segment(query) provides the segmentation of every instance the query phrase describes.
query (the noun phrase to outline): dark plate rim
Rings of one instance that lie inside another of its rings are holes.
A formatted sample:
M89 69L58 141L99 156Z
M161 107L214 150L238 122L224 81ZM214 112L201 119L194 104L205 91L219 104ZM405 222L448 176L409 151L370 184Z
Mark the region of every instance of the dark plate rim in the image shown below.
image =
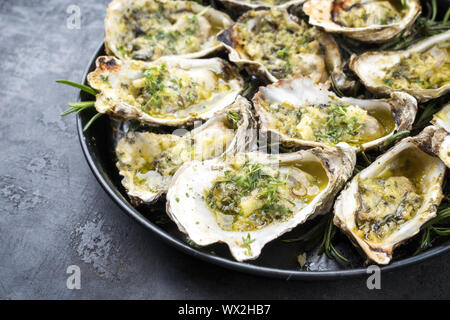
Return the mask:
M360 277L367 274L366 268L360 268L348 270L328 271L312 271L290 270L265 267L234 261L197 250L181 240L174 237L146 219L142 214L133 207L112 182L108 176L94 159L92 155L92 149L87 141L90 139L89 130L85 133L83 131L83 122L80 115L77 115L76 120L79 140L85 157L95 177L106 192L126 214L130 216L170 245L190 255L203 261L207 262L233 270L250 274L274 278L304 280L334 280L353 277ZM444 253L450 250L450 244L430 249L418 255L394 262L389 265L380 267L382 272L386 272L396 270L400 268L419 263ZM86 84L86 78L91 68L99 54L103 49L105 43L102 42L93 55L83 75L81 83ZM81 101L81 94L79 98Z

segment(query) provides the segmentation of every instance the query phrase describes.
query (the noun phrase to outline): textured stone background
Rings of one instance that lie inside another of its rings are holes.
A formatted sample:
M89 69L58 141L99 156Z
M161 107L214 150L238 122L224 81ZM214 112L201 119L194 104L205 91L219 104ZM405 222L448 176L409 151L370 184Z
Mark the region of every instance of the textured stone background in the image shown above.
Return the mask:
M168 246L124 214L109 198L97 182L87 165L80 149L73 116L62 119L59 115L66 107L66 103L76 99L76 90L55 84L55 79L70 79L78 82L92 54L103 38L103 22L107 1L0 0L0 138L0 298L7 299L86 299L131 298L140 299L277 298L281 299L294 298L449 298L449 272L450 254L444 255L422 264L384 275L381 291L369 291L363 279L318 283L274 280L250 276L227 270L199 261ZM74 264L80 266L82 274L82 289L73 291L66 289L66 267ZM67 7L71 4L79 5L82 16L80 31L66 28Z

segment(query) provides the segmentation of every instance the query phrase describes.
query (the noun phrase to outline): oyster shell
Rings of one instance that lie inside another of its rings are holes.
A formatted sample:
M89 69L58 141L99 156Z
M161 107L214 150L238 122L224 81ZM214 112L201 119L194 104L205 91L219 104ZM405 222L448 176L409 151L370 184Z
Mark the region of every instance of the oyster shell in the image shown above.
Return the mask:
M135 119L151 125L160 125L177 126L188 125L197 120L207 120L216 112L223 109L232 104L243 89L243 80L235 68L225 61L219 58L205 59L191 59L165 58L152 63L132 60L122 61L113 57L99 57L96 62L97 69L88 75L88 81L91 87L99 91L95 105L98 112L107 114L120 120L128 120Z
M387 95L394 91L404 91L412 95L418 100L422 102L439 97L450 91L450 31L427 38L417 43L402 51L389 51L367 52L359 56L353 55L350 61L350 68L356 73L363 83L371 92L381 95Z
M385 42L397 36L403 31L411 26L415 21L421 12L421 7L418 0L404 0L405 6L399 1L361 0L309 0L303 4L303 10L309 17L310 24L324 28L327 32L343 34L358 41L377 43Z
M442 188L446 168L440 159L429 154L432 136L425 131L418 136L404 139L353 178L336 200L334 210L334 224L343 230L349 237L355 245L359 245L370 260L383 265L387 264L391 261L394 249L406 240L417 234L425 223L436 216L437 209L443 197Z
M258 152L230 154L224 157L206 161L194 161L184 165L177 171L170 185L167 195L167 213L182 232L186 233L192 241L201 246L205 246L218 242L226 243L235 259L239 261L255 259L259 256L264 245L318 214L323 214L329 210L335 195L352 173L355 163L355 153L347 144L341 144L335 149L316 148L295 153L274 155Z
M238 97L235 104L217 114L204 124L189 132L179 129L172 134L160 134L149 132L130 132L120 140L116 148L116 152L118 159L117 166L123 179L122 184L135 205L144 204L150 204L155 201L166 192L173 175L183 163L193 160L205 160L220 156L226 151L245 151L249 146L254 144L255 123L250 110L250 104L244 97Z
M223 3L228 9L232 10L236 10L239 12L243 12L249 10L269 9L274 7L281 8L288 8L292 6L301 4L306 0L219 0L219 2Z
M283 9L271 9L267 10L250 11L245 14L230 28L219 35L219 40L224 42L229 52L229 59L238 65L245 67L249 73L270 82L275 82L279 79L288 78L298 75L306 75L318 82L328 82L331 73L340 88L345 89L352 85L345 77L343 70L343 65L339 49L332 36L314 27L308 26L306 22L298 19Z
M217 33L229 27L233 22L228 15L212 8L203 6L193 1L138 0L114 0L109 4L105 21L105 45L107 53L122 59L131 59L149 61L154 61L165 56L176 56L184 58L200 58L223 49L221 43L216 40Z
M334 146L340 142L346 142L359 151L379 146L397 132L410 129L415 119L417 110L417 102L412 96L401 92L393 92L390 99L366 100L346 97L340 98L330 91L328 85L322 84L315 84L311 79L299 77L287 80L282 80L266 87L261 87L253 99L253 104L258 115L262 131L276 135L281 143L288 146L313 147L322 146Z
M447 104L437 113L433 116L432 123L436 126L429 130L434 130L433 134L432 147L433 152L440 157L443 162L450 168L450 104Z

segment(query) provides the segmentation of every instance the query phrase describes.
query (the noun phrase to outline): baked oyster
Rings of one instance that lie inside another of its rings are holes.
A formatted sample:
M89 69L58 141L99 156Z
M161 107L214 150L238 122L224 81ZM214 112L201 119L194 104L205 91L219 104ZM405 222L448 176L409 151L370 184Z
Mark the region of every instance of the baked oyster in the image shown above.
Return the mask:
M446 169L441 160L430 153L432 135L428 134L426 131L416 137L404 139L353 178L337 198L334 209L334 224L343 230L349 237L355 245L359 245L370 261L383 265L387 264L391 261L394 249L406 240L416 235L425 223L436 216L437 209L443 198L442 187Z
M199 59L163 58L156 62L147 62L131 60L122 61L116 58L102 56L96 60L97 69L88 75L88 81L91 87L98 91L95 106L98 112L109 115L120 120L130 120L134 119L150 125L157 125L180 126L192 124L196 120L207 120L216 112L225 108L232 104L243 89L243 80L236 69L227 62L219 58Z
M313 147L322 146L335 146L341 142L346 142L359 151L379 146L397 132L410 129L415 120L417 109L417 101L408 94L400 92L394 92L389 99L367 100L345 97L341 98L329 90L329 86L324 84L316 84L309 78L300 77L281 81L265 87L261 87L252 100L263 132L269 132L277 137L281 143L287 146Z
M205 246L218 242L226 243L235 259L241 261L258 258L265 244L273 240L314 216L325 213L330 209L335 195L352 174L355 163L355 153L347 144L341 144L335 149L316 148L287 154L271 154L255 152L247 153L239 153L207 161L193 161L182 166L177 172L171 182L167 195L167 213L182 232L186 233L192 241L201 246Z
M381 95L387 95L394 91L404 91L412 95L418 100L422 102L437 98L445 94L450 91L450 31L427 38L417 43L402 51L389 51L367 52L359 56L353 55L350 61L350 68L356 73L363 83L371 92Z
M238 65L245 67L249 73L271 82L275 82L279 79L290 78L296 75L310 76L315 82L327 82L332 74L338 86L344 89L351 85L345 78L340 52L338 47L332 36L314 27L309 26L306 22L298 19L283 9L271 9L267 10L250 11L245 14L229 29L219 35L219 40L223 41L229 51L229 59Z
M301 4L306 0L219 0L219 2L223 3L228 9L232 10L236 10L239 12L243 12L248 10L269 9L274 7L281 8L288 8L292 6Z
M123 179L122 183L134 205L145 204L150 204L155 201L166 192L173 175L183 163L193 160L205 160L220 156L225 152L245 151L249 146L254 144L255 123L250 110L250 104L245 98L239 97L234 105L217 114L204 124L189 132L179 129L173 134L160 134L149 132L128 132L126 136L119 141L116 150L118 160L117 166Z
M203 6L193 1L140 0L113 0L108 7L105 22L105 44L106 52L121 59L131 59L149 61L154 61L165 56L176 56L186 58L200 58L223 49L222 45L216 40L216 36L220 31L228 28L233 22L228 15L212 8Z
M392 1L384 0L309 0L303 4L303 10L309 17L310 24L324 28L327 32L344 34L344 35L357 40L366 42L377 43L385 42L396 37L413 24L421 12L421 8L419 0L396 0Z

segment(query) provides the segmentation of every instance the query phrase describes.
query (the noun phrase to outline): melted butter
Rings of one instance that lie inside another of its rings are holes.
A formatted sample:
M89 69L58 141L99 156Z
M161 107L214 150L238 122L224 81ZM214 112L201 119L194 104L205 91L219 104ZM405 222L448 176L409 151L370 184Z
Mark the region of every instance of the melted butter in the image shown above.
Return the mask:
M363 206L359 209L355 218L356 226L355 231L358 236L374 243L380 243L387 237L400 228L402 224L410 220L416 215L423 203L423 195L428 187L425 180L429 173L429 168L428 164L433 161L432 157L417 148L409 148L404 150L396 157L386 164L385 168L375 177L359 181L360 198Z
M265 174L270 174L270 178L257 178L269 180L273 178L282 183L275 187L276 191L272 196L280 200L271 203L272 209L263 214L262 209L268 202L268 198L264 196L268 189L265 189L264 184L259 184L253 191L243 194L243 188L235 185L223 183L224 177L219 178L214 184L212 189L205 192L205 198L208 205L214 212L218 225L225 231L251 231L263 228L271 224L288 220L291 216L305 207L328 186L328 176L319 162L308 161L300 164L296 163L283 165L278 169L263 167L262 169ZM243 165L234 165L238 167L233 173L235 177L242 174ZM273 209L279 207L279 211Z
M340 142L346 142L351 145L360 145L380 138L388 135L394 131L395 127L395 120L391 112L385 108L378 108L368 111L356 106L333 104L317 106L295 106L289 103L277 104L276 103L270 104L266 103L264 107L271 115L272 119L270 125L276 128L276 130L290 137L307 141L320 142L331 145L335 145Z
M385 85L394 89L401 89L405 88L418 89L436 89L444 86L450 83L450 41L446 41L432 47L426 51L421 53L415 52L406 57L402 58L394 67L386 71L384 78L379 80Z
M368 27L374 25L387 25L397 23L404 15L405 9L402 5L400 0L392 1L367 1L366 2L356 1L345 3L343 8L334 15L334 21L345 27L358 28Z
M145 78L133 81L134 86L130 90L137 104L139 104L144 112L157 118L173 119L186 117L190 115L206 111L209 106L214 100L220 98L224 92L230 92L233 79L226 80L224 74L215 72L208 70L202 70L194 72L189 72L174 68L168 68L164 63L160 66L147 70Z
M236 24L234 28L236 45L236 49L245 57L251 60L259 62L267 68L271 74L278 78L287 78L299 74L311 77L314 81L323 82L328 79L328 74L322 48L318 40L324 34L318 28L308 26L303 20L298 23L289 19L282 10L272 9L273 10L253 11L249 11L240 23Z
M216 35L223 30L223 21L216 21L205 18L205 12L195 13L187 9L180 9L175 0L164 3L160 3L152 1L148 1L143 5L136 4L125 11L117 27L121 32L118 49L122 58L149 61L154 61L163 56L187 54L197 52L207 48L217 45Z

